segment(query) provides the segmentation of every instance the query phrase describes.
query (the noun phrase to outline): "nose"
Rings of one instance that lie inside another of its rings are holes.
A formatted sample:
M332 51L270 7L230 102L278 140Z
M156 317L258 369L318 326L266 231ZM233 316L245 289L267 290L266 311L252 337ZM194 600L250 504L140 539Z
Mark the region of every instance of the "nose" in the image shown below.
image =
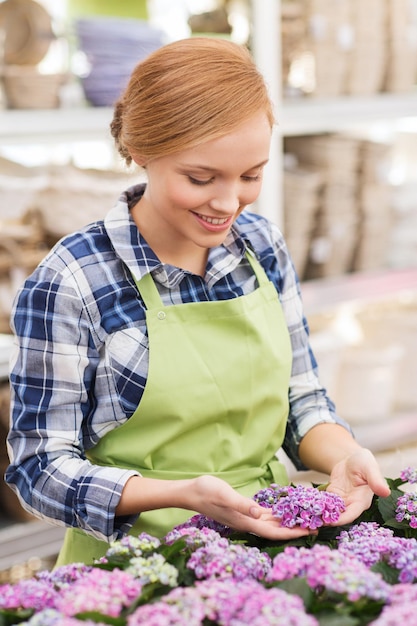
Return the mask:
M231 214L238 210L240 206L240 195L236 185L231 184L223 185L217 187L209 203L210 207L214 210L227 214Z

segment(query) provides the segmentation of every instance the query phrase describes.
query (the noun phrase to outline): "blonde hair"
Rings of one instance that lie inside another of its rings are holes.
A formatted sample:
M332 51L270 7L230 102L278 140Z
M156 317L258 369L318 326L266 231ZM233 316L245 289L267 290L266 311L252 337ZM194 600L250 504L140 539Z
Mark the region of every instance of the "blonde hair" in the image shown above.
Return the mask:
M147 161L190 148L198 144L227 134L260 111L264 111L272 127L274 120L272 105L264 79L246 48L226 40L204 37L195 37L172 42L156 50L137 65L124 92L116 104L111 129L118 151L128 164L132 161L132 154L138 155Z

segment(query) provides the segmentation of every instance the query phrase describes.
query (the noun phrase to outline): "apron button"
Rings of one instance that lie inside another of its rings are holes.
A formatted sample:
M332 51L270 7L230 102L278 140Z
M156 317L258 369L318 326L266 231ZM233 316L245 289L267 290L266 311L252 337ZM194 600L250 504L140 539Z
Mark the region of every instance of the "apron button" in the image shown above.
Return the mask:
M157 314L157 318L160 320L164 320L166 317L166 313L163 311L159 311Z

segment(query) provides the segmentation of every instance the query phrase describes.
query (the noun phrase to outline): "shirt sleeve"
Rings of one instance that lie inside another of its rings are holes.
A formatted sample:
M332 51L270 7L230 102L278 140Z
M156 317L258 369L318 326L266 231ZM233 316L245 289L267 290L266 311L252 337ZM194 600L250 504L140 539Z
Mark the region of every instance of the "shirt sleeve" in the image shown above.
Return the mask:
M80 528L102 540L117 539L129 530L138 516L115 518L115 511L126 481L138 472L112 467L101 467L91 464L85 456L86 449L96 443L96 435L88 428L89 418L96 408L93 401L96 368L99 356L97 341L93 335L86 307L74 281L47 267L39 267L26 282L16 297L11 323L15 336L15 345L11 361L11 424L8 440L10 463L6 473L6 481L18 495L24 508L36 516L58 524Z
M304 470L308 469L301 463L298 452L300 442L310 429L321 423L332 423L341 425L352 433L350 426L337 413L334 403L328 396L320 381L317 363L309 341L309 327L304 312L301 293L300 283L284 240L278 228L272 224L271 229L272 247L268 270L271 278L276 284L287 323L289 331L293 355L292 369L289 387L289 415L283 448L297 470Z

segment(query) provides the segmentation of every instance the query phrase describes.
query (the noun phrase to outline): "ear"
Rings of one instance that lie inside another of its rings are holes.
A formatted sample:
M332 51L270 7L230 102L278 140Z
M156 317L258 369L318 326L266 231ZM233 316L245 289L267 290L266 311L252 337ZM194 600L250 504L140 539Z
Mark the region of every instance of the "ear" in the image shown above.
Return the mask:
M147 161L146 158L139 154L131 152L131 157L135 164L139 166L139 167L146 168Z

